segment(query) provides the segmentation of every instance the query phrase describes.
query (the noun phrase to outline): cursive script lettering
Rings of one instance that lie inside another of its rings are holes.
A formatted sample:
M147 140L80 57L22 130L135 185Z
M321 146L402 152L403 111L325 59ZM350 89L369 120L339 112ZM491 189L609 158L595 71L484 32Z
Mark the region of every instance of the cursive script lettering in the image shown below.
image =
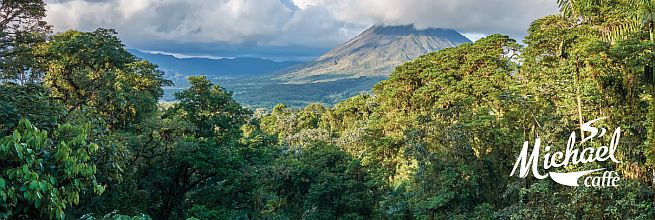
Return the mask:
M615 156L621 135L621 129L617 127L611 138L609 146L602 146L597 148L591 147L584 148L581 150L576 147L576 135L573 131L568 139L565 152L558 151L551 153L551 146L546 146L543 158L543 169L546 170L553 168L562 167L571 164L575 165L581 163L587 163L591 162L611 160L615 163L621 163ZM543 174L539 173L538 165L540 156L541 142L541 138L536 138L533 148L528 156L529 142L525 141L521 151L510 174L512 177L518 168L520 179L528 176L530 170L536 179L543 179L548 177L548 173ZM599 130L591 125L595 122L605 118L599 118L585 123L582 127L582 132L589 132L592 134L579 142L582 144L594 138L603 136L607 131L603 128L598 136Z

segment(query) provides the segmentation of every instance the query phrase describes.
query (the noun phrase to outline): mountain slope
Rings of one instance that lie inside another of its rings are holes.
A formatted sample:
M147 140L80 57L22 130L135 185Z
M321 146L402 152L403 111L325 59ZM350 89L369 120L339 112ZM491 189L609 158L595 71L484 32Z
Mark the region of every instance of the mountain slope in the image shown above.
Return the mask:
M288 84L312 83L332 81L350 78L369 77L385 77L389 75L394 67L427 53L469 42L471 41L456 31L451 29L432 28L419 30L412 25L391 26L375 25L365 31L358 36L309 63L297 66L286 72L274 78Z

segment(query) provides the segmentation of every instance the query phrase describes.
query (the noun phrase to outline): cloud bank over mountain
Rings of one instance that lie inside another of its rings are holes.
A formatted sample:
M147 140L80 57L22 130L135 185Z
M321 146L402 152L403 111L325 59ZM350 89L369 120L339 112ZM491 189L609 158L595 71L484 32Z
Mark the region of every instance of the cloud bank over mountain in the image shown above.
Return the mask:
M179 53L203 53L195 55L276 57L282 59L302 59L317 55L353 37L373 24L416 24L417 28L438 27L452 28L471 36L475 36L502 33L521 39L530 22L536 18L557 12L555 0L490 0L486 1L466 0L453 1L449 0L195 0L191 1L181 0L46 0L48 13L47 21L54 26L56 31L75 29L90 31L99 27L114 28L129 47Z

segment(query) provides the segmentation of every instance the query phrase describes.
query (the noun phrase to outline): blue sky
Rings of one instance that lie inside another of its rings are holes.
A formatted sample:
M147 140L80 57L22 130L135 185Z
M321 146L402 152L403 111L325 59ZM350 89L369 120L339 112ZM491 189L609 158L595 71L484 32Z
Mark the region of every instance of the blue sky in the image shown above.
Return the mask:
M239 57L246 56L270 58L280 60L306 60L311 59L355 36L373 24L414 24L419 28L438 27L455 29L469 37L477 37L497 33L505 34L519 40L523 38L529 25L534 19L557 12L556 0L46 0L48 13L46 20L58 31L73 29L91 31L99 27L116 29L126 45L131 48L147 51L160 51L188 56L229 57Z

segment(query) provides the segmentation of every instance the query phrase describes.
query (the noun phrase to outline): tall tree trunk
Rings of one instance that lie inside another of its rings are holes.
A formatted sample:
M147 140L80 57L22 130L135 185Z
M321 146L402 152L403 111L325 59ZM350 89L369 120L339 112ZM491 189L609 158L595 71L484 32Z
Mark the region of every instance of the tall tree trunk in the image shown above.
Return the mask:
M655 77L653 73L653 68L650 66L646 66L644 69L644 73L650 94L651 94L651 100L649 112L648 117L651 121L651 126L648 132L649 140L649 145L650 151L655 151L655 93ZM655 168L652 168L652 188L655 189ZM655 208L655 195L653 195L653 199L652 203Z
M651 121L651 127L649 136L650 150L655 151L655 109L655 77L653 73L653 63L655 63L652 59L649 65L645 66L644 70L644 74L646 78L646 82L648 82L651 95L650 112L649 116ZM650 22L649 25L649 39L651 43L655 42L654 29L654 23ZM652 173L652 188L655 188L655 168L653 168ZM652 203L655 208L655 195L653 195L653 199Z
M160 209L160 214L159 219L165 220L166 219L170 219L174 211L184 202L184 198L187 191L186 189L188 185L189 181L189 176L188 167L186 164L182 164L177 170L172 182L170 184L170 189L167 193L168 195L164 196L165 201L162 201L162 206Z
M644 69L646 78L648 79L647 82L649 85L648 87L650 91L651 95L651 100L648 118L651 120L651 127L648 132L649 140L649 145L650 151L655 151L655 113L655 79L653 75L653 70L651 66L646 66ZM655 168L652 168L652 188L655 189ZM655 208L655 195L653 195L653 199L652 203Z
M575 82L576 90L577 110L579 119L580 131L580 136L581 140L585 138L584 136L584 132L582 128L582 126L584 123L583 115L582 110L582 105L580 87L579 79L580 77L579 71L579 67L576 60L576 71Z

